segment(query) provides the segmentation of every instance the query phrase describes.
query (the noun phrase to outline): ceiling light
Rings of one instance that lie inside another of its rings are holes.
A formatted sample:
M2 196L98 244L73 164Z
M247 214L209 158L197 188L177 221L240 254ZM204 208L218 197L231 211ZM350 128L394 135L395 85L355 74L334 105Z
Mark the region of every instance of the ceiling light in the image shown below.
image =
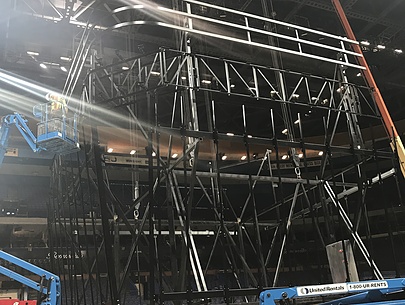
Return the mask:
M378 48L376 49L383 50L386 48L384 45L383 45L380 44L376 46Z
M361 77L362 73L361 75L361 72L360 72L356 74L357 77Z
M304 157L303 156L303 153L299 153L298 156L300 158Z
M231 88L235 88L235 84L231 84L230 86Z
M112 153L113 152L113 148L108 148L107 151L108 153Z
M318 101L318 97L311 97L311 100L315 102Z
M182 76L181 78L182 80L186 80L188 78L186 76Z
M201 82L204 84L211 84L211 81L209 80L202 80Z
M152 156L155 157L156 155L156 153L154 152L152 152Z
M226 160L227 158L226 154L225 156L224 154L221 158L222 160Z
M286 160L288 157L288 155L283 155L282 158L282 160Z
M361 41L360 44L364 46L369 46L370 44L371 43L365 40L363 41Z
M125 66L124 67L123 65L122 70L129 70L129 67Z
M244 154L241 158L242 162L244 160L246 160L247 156L245 155Z
M173 153L171 157L173 158L173 159L178 157L178 154L177 153Z
M292 93L292 98L297 99L298 99L300 95L295 93L293 95Z
M252 138L252 135L249 135L246 137L251 138Z
M397 54L402 54L403 53L402 49L396 49L393 51Z
M300 122L300 120L298 119L293 123L295 124L299 124Z
M33 56L37 56L40 54L37 52L31 51L27 51L27 54Z
M282 134L286 135L288 133L288 129L286 127L283 131L282 129Z
M160 76L160 72L155 71L151 71L150 73L151 75Z
M319 151L318 155L321 156L325 153L323 151Z
M44 69L47 69L47 67L44 63L40 63L40 67Z
M71 58L70 57L60 56L60 59L66 61L71 61Z
M130 155L134 155L136 152L136 150L131 150L130 153Z
M227 136L234 136L234 133L226 133Z
M60 68L63 72L67 72L67 71L66 67L62 66Z

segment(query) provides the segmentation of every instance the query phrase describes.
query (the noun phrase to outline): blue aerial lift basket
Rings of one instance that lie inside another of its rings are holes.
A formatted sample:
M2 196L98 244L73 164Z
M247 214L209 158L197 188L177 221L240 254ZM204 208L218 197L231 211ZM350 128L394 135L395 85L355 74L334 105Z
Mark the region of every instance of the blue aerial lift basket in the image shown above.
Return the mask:
M3 117L0 130L0 164L3 162L4 156L8 146L8 142L11 126L15 126L19 131L34 152L45 151L61 155L69 154L80 150L79 137L77 127L77 114L69 112L64 98L55 94L48 94L46 97L49 102L33 106L33 115L39 119L37 126L37 137L31 131L24 116L18 113L11 114Z

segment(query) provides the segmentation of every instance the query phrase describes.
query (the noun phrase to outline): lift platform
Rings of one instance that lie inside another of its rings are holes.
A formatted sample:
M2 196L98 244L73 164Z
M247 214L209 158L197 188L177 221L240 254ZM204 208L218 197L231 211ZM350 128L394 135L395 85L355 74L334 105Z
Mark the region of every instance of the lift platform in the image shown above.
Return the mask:
M79 137L77 127L77 113L69 113L69 109L63 97L53 94L48 94L46 97L49 102L33 106L33 115L40 120L37 125L37 136L35 136L28 125L28 122L23 115L16 113L8 115L2 118L0 133L0 165L3 161L8 145L8 141L11 127L15 126L24 138L30 147L34 152L45 151L61 155L69 154L80 150Z
M318 285L303 286L280 288L276 288L263 291L260 295L260 305L291 304L300 303L300 300L307 304L333 305L364 304L362 305L405 304L404 294L405 288L405 278L397 278L399 279L376 280ZM318 298L323 297L329 301L318 303L310 302L311 298Z

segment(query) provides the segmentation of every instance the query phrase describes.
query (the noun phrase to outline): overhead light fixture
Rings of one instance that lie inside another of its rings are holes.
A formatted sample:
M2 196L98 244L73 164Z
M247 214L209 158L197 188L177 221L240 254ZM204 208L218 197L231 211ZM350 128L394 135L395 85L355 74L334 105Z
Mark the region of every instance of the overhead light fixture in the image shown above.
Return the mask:
M235 84L231 84L230 86L231 88L235 88Z
M282 134L286 135L288 133L288 129L286 127L283 131L282 129Z
M376 49L383 50L386 48L384 45L379 44L376 46L378 48Z
M247 158L246 154L245 156L244 154L241 158L242 161L246 160Z
M246 137L251 138L252 138L252 135L249 135Z
M204 84L211 84L211 81L209 80L202 80L201 82Z
M136 152L136 150L131 150L130 153L130 155L134 155Z
M224 154L221 158L222 160L226 160L227 158L226 154L225 156Z
M66 67L62 66L60 68L63 72L67 72L67 71Z
M125 66L124 67L123 65L122 70L129 70L129 67Z
M47 67L44 63L40 63L40 67L44 69L47 69Z
M177 153L173 153L171 157L174 159L178 157L178 154Z
M292 95L293 100L294 99L298 99L300 96L300 95L295 93L293 94Z
M286 160L288 157L288 155L283 155L282 158L282 160Z
M393 51L397 54L402 54L403 53L402 49L396 49Z
M113 148L108 148L107 151L108 153L112 153L113 152Z
M27 51L26 53L29 55L33 56L37 56L40 54L38 52L32 51Z
M227 136L234 136L234 133L226 133Z
M321 156L325 153L323 151L319 151L318 155Z
M71 58L70 57L60 56L60 59L66 61L71 61Z
M361 45L366 46L370 46L370 42L369 42L365 40L364 40L360 42Z
M160 72L155 71L151 71L150 73L151 75L160 76Z
M156 154L153 150L152 155L154 158L156 155Z
M303 153L299 153L298 156L300 158L302 158L304 156Z
M361 77L362 73L361 75L361 72L359 72L355 75L358 77Z
M186 76L182 76L181 78L182 80L186 80L188 78Z

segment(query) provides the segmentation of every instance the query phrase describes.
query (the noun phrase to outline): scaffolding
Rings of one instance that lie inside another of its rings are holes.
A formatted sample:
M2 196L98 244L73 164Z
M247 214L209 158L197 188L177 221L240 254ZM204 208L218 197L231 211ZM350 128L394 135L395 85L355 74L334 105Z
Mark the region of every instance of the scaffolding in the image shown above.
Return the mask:
M51 257L52 265L60 275L64 294L62 304L90 304L101 303L122 304L202 302L225 303L256 301L262 289L299 281L287 275L305 274L307 282L328 282L329 275L326 246L349 238L356 258L358 272L363 277L383 279L385 270L400 272L393 243L394 210L381 196L382 206L368 206L368 193L381 192L387 179L397 184L398 161L388 145L378 146L381 139L389 139L384 131L380 135L381 116L367 85L349 79L364 68L355 60L363 54L352 51L354 40L194 0L185 0L172 8L137 6L120 7L110 12L116 16L132 10L143 11L129 16L145 16L144 11L165 13L163 20L119 20L110 30L143 25L177 30L179 49L164 48L107 65L103 64L91 46L84 44L78 55L90 54L90 67L83 90L81 108L90 125L89 130L83 131L84 150L82 154L54 159L49 227L52 253L61 254ZM272 66L193 52L193 43L200 36L265 50L274 57ZM108 154L100 144L100 122L122 126L123 121L131 127L131 144L138 143L133 154L121 155ZM373 243L379 243L369 219L373 214L384 217L385 229L392 251L392 264L381 269L375 260ZM283 69L278 55L281 51L290 60L307 59L327 66L328 75L318 75ZM220 18L221 11L233 16L229 22ZM395 188L391 195L400 201L400 195ZM85 66L76 60L74 65L81 69ZM354 263L345 256L345 266Z

